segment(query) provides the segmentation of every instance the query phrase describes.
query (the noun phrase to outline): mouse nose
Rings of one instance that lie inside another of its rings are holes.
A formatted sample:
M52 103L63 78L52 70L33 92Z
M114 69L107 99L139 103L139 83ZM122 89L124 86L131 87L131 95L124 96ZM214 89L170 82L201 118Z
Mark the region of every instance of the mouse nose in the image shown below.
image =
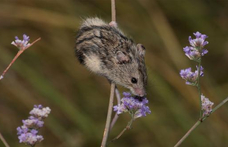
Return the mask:
M144 97L136 96L134 98L140 101L143 101Z
M140 97L144 97L146 94L144 90L139 88L134 88L135 94Z

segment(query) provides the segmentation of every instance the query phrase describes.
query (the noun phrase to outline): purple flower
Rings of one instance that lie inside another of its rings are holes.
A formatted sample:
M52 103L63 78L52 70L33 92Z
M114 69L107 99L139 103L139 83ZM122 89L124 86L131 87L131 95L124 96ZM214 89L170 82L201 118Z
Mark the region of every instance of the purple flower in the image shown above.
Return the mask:
M50 112L51 110L49 107L43 108L42 105L37 105L39 106L35 105L34 108L30 111L31 112L29 113L35 117L40 118L46 118Z
M197 70L196 69L194 73L193 71L192 73L191 68L184 69L180 71L180 75L185 81L186 79L186 84L189 85L197 86L195 85L197 85L198 75L198 66L196 66ZM203 73L203 68L201 65L200 70L200 76L201 76L205 75Z
M191 60L193 60L198 61L201 56L198 50L196 50L192 47L185 46L187 47L183 48L184 51L186 56Z
M196 39L192 39L190 35L189 37L189 41L190 45L196 48L201 48L201 49L210 42L204 40L209 37L204 34L199 33L201 32L195 32L197 33L192 33L195 35Z
M210 115L210 114L212 111L212 107L214 103L212 102L207 98L203 95L201 95L202 109L203 113L203 117L206 116Z
M149 115L151 112L148 106L145 105L148 103L148 100L145 98L144 97L142 101L140 101L137 99L131 96L131 94L127 92L125 92L122 94L125 96L121 99L121 103L113 107L115 109L113 110L117 112L117 114L120 114L124 112L129 112L132 116L135 119L139 117L146 116L147 112Z
M195 32L197 33L192 33L194 34L196 38L194 39L193 40L191 36L189 36L189 42L191 46L187 46L184 48L183 49L185 53L185 54L190 60L199 61L200 57L203 56L208 53L208 50L203 48L205 47L204 46L208 44L209 42L204 40L209 36L204 35L206 34L202 34L199 32Z
M31 116L27 119L26 120L22 120L23 124L27 127L30 128L41 128L43 126L44 122L43 121L38 119L38 118Z
M30 45L30 43L28 43L30 39L28 38L30 37L25 34L23 34L23 40L20 40L16 35L15 40L14 42L13 40L11 44L15 46L21 50L24 49L28 48Z
M43 140L43 136L39 135L37 135L38 133L38 129L42 127L44 123L43 119L47 117L51 110L49 107L43 108L43 106L41 105L35 105L32 111L30 111L31 116L29 116L29 118L25 120L22 120L23 124L22 126L17 128L17 132L18 138L20 143L24 143L28 145L33 146L37 143L41 142ZM28 39L25 35L25 38L23 39Z

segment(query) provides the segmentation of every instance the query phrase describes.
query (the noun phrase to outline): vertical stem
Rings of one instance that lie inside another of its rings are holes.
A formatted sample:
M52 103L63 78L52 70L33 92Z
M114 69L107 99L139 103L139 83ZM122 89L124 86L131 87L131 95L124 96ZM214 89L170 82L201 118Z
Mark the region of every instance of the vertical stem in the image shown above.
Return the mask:
M199 118L203 117L202 116L202 107L201 94L200 80L200 72L201 62L201 58L200 58L198 66L198 76L197 87L199 96L200 110L200 117Z
M116 86L115 91L115 92L117 100L117 104L120 104L120 100L121 102L120 98L121 100L120 95L118 88ZM117 113L116 113L111 123L110 132L111 130L115 124L119 116Z
M0 132L0 139L3 143L5 146L6 147L10 147L4 138Z
M101 147L106 147L106 145L110 129L110 125L112 113L113 105L114 97L115 85L112 81L111 83L111 87L110 98L109 104L107 117L106 122L106 123L103 136Z
M119 91L117 87L115 87L115 92L117 100L117 103L120 104L121 99Z
M101 147L106 147L108 136L111 129L110 128L111 118L113 106L114 94L116 86L115 85L112 81L111 83L111 86L110 99L108 111L106 122L106 124L103 136ZM115 0L111 0L111 8L112 22L116 22L116 15ZM118 116L116 119L117 121ZM118 101L118 98L117 99Z
M116 11L115 4L115 0L111 0L111 9L112 21L116 22Z

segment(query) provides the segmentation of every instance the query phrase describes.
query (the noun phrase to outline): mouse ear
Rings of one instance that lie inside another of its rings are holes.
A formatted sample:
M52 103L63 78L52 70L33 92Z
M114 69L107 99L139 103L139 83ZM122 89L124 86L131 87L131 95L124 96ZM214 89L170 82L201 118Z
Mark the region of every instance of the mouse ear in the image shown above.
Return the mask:
M117 51L116 54L116 58L118 62L116 63L120 64L127 63L129 62L129 58L125 53L121 51Z
M145 50L146 50L144 46L141 44L137 44L137 50L139 54L139 55L144 57L145 55Z

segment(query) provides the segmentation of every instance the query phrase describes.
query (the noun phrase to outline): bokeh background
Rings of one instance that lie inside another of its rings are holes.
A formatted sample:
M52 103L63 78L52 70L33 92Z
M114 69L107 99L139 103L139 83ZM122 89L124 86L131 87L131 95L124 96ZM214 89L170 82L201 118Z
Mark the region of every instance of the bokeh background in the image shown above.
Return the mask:
M34 104L41 104L52 109L50 116L45 121L45 126L39 131L46 139L36 147L91 147L100 146L102 136L105 123L109 97L110 86L106 79L90 72L78 63L74 54L75 36L83 18L98 16L110 23L110 0L29 0L0 0L0 72L4 71L18 50L11 43L16 35L20 37L25 33L30 36L31 42L41 36L42 40L24 52L0 82L0 131L12 147L24 147L25 145L18 143L16 128L22 124L21 120L27 118ZM133 123L133 128L125 133L121 138L114 142L109 144L110 147L172 147L183 136L199 117L199 102L196 88L186 85L179 75L180 69L190 67L195 68L195 63L191 61L184 55L182 48L188 45L188 36L197 31L207 34L209 43L206 47L210 52L203 59L202 63L205 69L205 75L202 79L202 93L217 105L228 96L228 0L116 0L117 14L117 21L122 31L138 43L142 43L146 48L146 61L149 80L147 90L149 102L152 113L146 117L139 119ZM190 135L182 145L184 147L228 147L228 103L212 115ZM110 139L115 137L127 124L130 118L128 114L122 114L110 134ZM119 87L121 92L127 90ZM4 146L0 141L0 147Z

